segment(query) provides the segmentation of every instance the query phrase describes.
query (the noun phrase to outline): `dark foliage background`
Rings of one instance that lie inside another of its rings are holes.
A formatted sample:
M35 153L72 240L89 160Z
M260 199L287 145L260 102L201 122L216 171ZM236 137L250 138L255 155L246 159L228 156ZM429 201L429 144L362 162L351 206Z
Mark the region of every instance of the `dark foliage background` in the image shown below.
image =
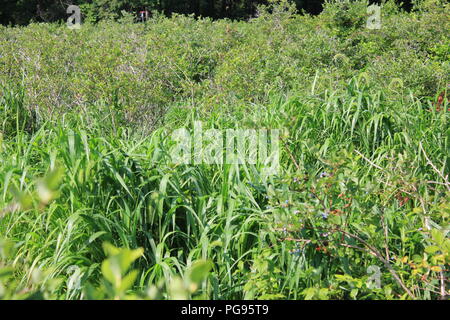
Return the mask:
M67 18L66 9L70 4L81 5L84 16L89 16L91 20L98 20L107 17L118 17L123 9L129 12L136 12L146 8L151 11L156 10L161 11L168 15L173 13L190 14L215 18L221 18L244 19L254 14L257 5L266 4L269 0L192 0L188 1L182 0L2 0L0 7L0 24L9 25L24 25L32 21L43 22L51 22L61 20ZM324 0L293 0L299 10L303 10L310 14L319 14L322 10ZM404 3L404 8L409 9L411 1L397 1Z

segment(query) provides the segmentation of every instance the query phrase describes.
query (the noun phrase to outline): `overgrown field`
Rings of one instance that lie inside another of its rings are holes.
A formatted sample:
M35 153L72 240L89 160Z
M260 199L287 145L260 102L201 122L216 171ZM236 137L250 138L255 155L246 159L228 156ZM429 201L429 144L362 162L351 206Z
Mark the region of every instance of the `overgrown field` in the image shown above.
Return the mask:
M367 29L366 1L327 4L323 13L315 17L297 14L284 3L260 10L259 16L247 21L196 19L184 16L156 16L146 23L135 24L126 19L83 25L80 30L70 30L63 24L32 24L26 27L0 27L0 298L9 299L337 299L444 299L449 295L450 135L450 108L447 91L450 80L450 6L439 1L425 1L408 14L389 1L382 5L382 27L378 30ZM276 174L266 175L262 164L176 164L170 156L174 143L171 134L177 128L194 129L194 121L201 121L205 129L280 129L280 168Z

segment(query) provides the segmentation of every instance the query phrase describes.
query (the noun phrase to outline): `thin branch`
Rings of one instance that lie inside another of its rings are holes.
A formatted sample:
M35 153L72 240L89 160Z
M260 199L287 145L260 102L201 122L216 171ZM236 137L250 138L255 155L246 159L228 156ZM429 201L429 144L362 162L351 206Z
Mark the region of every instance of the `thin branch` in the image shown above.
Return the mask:
M400 286L408 295L411 299L416 299L415 295L406 286L393 268L390 264L376 248L371 245L366 241L360 237L356 235L350 233L338 228L330 229L322 228L322 230L326 230L329 232L340 232L358 241L366 247L367 249L359 247L346 244L339 244L340 246L356 249L370 254L380 260L385 266L394 278L395 280Z
M409 290L387 260L385 259L377 249L358 236L339 229L335 229L340 232L341 232L354 239L360 242L369 249L372 253L374 255L383 263L392 275L397 282L412 299L416 298L414 294Z
M282 137L281 139L282 141L286 151L293 162L298 171L301 171L300 168L299 164L298 164L293 155L290 151L290 149L287 144L285 140Z
M385 170L385 169L372 162L371 160L366 157L360 152L357 150L354 151L359 155L372 166L380 170Z
M388 233L388 227L385 222L384 215L382 215L381 218L381 223L384 231L385 249L386 260L389 261L390 259L390 254L388 244L388 238L389 240Z
M427 161L427 162L438 175L443 179L444 183L444 184L449 192L450 190L450 183L448 179L448 175L446 176L443 175L441 171L437 169L437 168L429 158L426 153L422 145L422 143L420 143L419 146L425 157Z
M445 288L446 281L443 270L441 270L440 273L440 290L441 300L445 300L446 294L446 286Z

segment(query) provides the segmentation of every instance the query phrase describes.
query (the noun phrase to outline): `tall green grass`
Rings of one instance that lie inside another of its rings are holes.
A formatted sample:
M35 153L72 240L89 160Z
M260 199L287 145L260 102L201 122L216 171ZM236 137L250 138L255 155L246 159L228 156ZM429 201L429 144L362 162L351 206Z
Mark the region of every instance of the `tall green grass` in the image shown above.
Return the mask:
M0 197L0 235L15 243L15 253L7 262L16 267L15 279L17 288L45 289L52 279L60 279L54 286L51 298L72 299L91 297L85 288L98 286L102 275L100 265L106 257L101 244L108 242L120 247L143 248L143 256L133 263L138 272L132 292L146 292L148 287L155 286L163 299L176 296L171 288L176 275L186 276L186 270L197 260L212 261L212 271L194 294L211 299L243 299L355 298L359 299L436 298L440 296L441 271L448 262L449 182L449 112L434 112L430 102L422 101L411 95L393 102L362 80L353 79L341 89L289 97L273 95L269 104L250 106L256 113L230 115L226 110L204 118L196 114L174 120L149 135L116 126L114 114L103 118L101 105L84 115L68 114L59 121L42 122L30 133L22 125L21 92L3 91L2 107L8 114L4 119L10 124L1 146ZM171 132L178 127L192 128L194 120L204 120L204 127L227 128L282 128L281 170L276 176L263 177L261 165L174 165L170 158ZM365 284L369 276L367 268L372 265L381 267L382 288L375 289ZM34 284L37 270L42 270L41 281Z

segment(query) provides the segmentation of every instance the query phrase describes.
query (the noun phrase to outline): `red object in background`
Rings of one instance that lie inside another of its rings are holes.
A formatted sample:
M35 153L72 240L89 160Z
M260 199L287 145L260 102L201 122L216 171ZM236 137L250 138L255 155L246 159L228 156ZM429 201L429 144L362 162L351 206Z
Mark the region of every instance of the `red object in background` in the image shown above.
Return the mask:
M447 96L447 91L449 91L450 89L450 83L447 87L447 90L445 90L440 94L436 103L436 110L437 112L441 111L441 107L444 103L444 99L447 98L447 101L450 102L450 100ZM448 110L450 113L450 108Z
M140 21L145 21L147 20L149 15L149 11L145 10L146 11L139 11L139 18L142 20Z

